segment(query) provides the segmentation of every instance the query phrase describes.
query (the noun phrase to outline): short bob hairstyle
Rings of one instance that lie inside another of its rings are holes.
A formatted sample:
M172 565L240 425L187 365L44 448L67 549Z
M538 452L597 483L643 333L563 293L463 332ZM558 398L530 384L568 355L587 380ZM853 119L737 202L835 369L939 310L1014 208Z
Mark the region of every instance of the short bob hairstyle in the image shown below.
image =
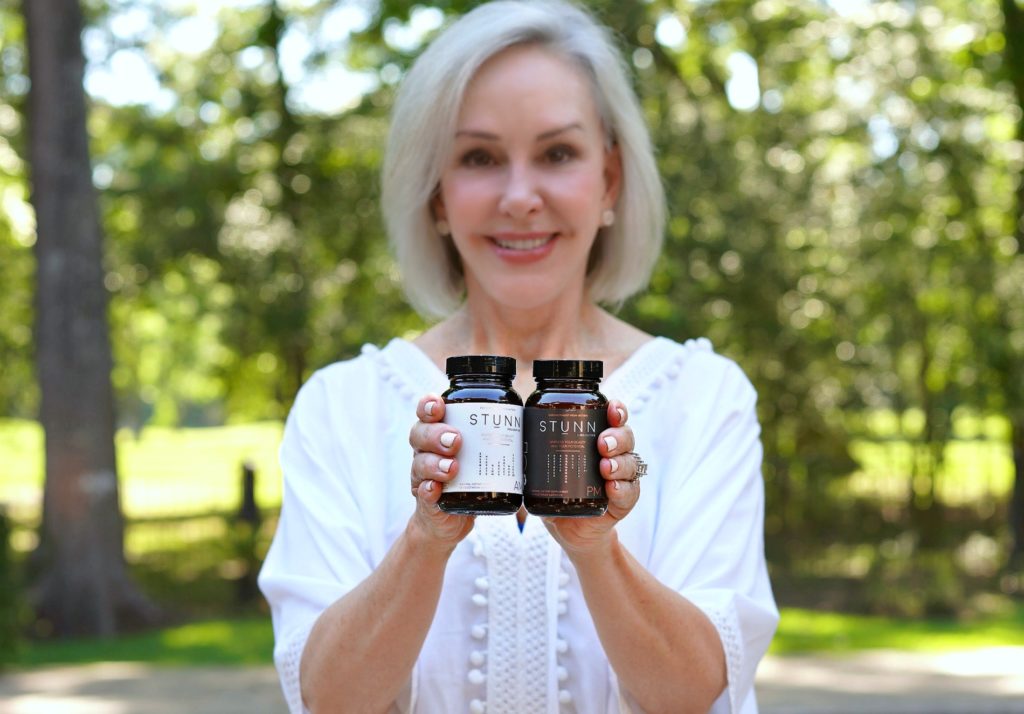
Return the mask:
M441 33L414 63L402 83L394 105L382 175L382 207L387 229L403 278L405 292L413 307L426 317L446 317L462 303L465 285L460 261L450 237L438 234L430 205L453 146L458 114L466 87L479 68L492 56L514 46L533 44L554 52L578 66L592 84L593 94L609 146L618 144L622 162L622 187L615 208L615 224L600 229L590 258L587 281L590 300L616 305L645 287L661 249L665 217L665 198L646 126L623 60L608 31L583 10L564 0L498 0L476 7Z

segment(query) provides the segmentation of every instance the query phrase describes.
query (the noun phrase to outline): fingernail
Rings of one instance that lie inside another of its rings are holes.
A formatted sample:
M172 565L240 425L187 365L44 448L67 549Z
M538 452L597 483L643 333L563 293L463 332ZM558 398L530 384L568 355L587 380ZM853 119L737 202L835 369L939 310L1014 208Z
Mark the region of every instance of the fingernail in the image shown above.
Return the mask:
M614 459L609 459L610 465L610 472L613 473L618 469L618 465L616 460Z
M432 416L436 403L433 401L428 401L424 406L424 411L428 416Z
M612 436L608 436L604 438L606 445L608 451L611 452L615 450L617 446L617 440Z
M457 434L452 432L446 432L441 435L440 440L441 444L445 447L451 447L456 439Z
M448 473L450 469L454 459L446 458L440 460L438 465L440 470L445 473Z
M616 408L616 410L619 416L620 422L620 424L625 422L626 418L625 411L621 408Z

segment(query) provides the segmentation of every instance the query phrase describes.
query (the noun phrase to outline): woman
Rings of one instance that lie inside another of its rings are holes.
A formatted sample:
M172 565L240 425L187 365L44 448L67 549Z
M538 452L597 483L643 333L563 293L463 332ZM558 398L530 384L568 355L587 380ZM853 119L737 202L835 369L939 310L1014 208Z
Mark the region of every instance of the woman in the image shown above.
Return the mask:
M494 2L474 9L438 37L409 71L396 102L384 171L383 207L410 299L422 313L444 319L411 343L401 339L320 371L303 387L289 418L280 455L286 482L281 520L260 579L274 616L276 661L291 711L544 712L757 712L751 683L778 621L763 558L761 457L754 391L739 369L700 340L680 344L639 331L597 306L620 301L644 286L660 246L664 203L647 133L619 57L604 31L584 12L564 2ZM537 358L603 359L610 428L598 440L610 506L599 518L552 519L448 515L436 507L442 485L457 474L461 435L443 423L444 359L452 354L509 354L518 360L517 392L532 392L531 363ZM651 473L640 484L634 452L642 453Z

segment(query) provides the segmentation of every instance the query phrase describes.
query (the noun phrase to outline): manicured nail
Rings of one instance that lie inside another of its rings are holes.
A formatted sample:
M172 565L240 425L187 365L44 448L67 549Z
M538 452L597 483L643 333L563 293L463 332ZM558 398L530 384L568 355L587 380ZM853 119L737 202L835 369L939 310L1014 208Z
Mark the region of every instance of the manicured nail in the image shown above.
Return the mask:
M457 436L457 434L453 432L446 432L441 435L440 440L441 444L445 447L451 447L453 444Z
M433 401L428 401L424 406L424 411L427 416L432 416L436 403Z
M616 460L614 458L610 459L609 458L610 466L610 472L613 473L618 469L618 465Z
M608 436L604 438L606 445L608 451L611 452L615 450L617 446L617 440L612 436Z
M425 483L425 488L427 492L433 492L435 484L436 483L432 480L427 480Z
M616 408L616 410L619 416L620 421L620 425L626 421L626 416L624 410L621 408Z
M448 473L450 469L454 459L444 458L439 461L438 465L440 470L445 473Z

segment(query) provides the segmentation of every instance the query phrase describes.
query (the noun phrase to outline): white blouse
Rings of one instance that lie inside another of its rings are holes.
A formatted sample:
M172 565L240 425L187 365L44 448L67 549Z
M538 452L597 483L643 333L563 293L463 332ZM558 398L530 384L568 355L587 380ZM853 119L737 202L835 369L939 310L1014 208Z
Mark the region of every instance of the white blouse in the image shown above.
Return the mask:
M755 714L754 674L779 621L764 560L762 456L753 388L736 364L714 353L705 338L680 344L658 337L641 347L602 383L601 392L628 405L637 450L649 465L637 506L617 527L620 541L654 576L698 606L717 628L727 660L728 686L711 711ZM300 391L286 425L280 456L285 481L280 523L258 581L272 609L275 642L274 657L290 712L304 712L299 686L299 662L310 630L320 613L376 569L415 509L408 485L412 453L407 439L419 397L447 389L448 379L419 348L397 338L381 350L366 345L361 356L319 370ZM589 614L573 566L537 517L529 516L521 533L514 516L477 516L473 531L455 550L448 563L438 609L409 682L391 711L442 714L461 712L500 714L635 712L640 710L618 685Z

